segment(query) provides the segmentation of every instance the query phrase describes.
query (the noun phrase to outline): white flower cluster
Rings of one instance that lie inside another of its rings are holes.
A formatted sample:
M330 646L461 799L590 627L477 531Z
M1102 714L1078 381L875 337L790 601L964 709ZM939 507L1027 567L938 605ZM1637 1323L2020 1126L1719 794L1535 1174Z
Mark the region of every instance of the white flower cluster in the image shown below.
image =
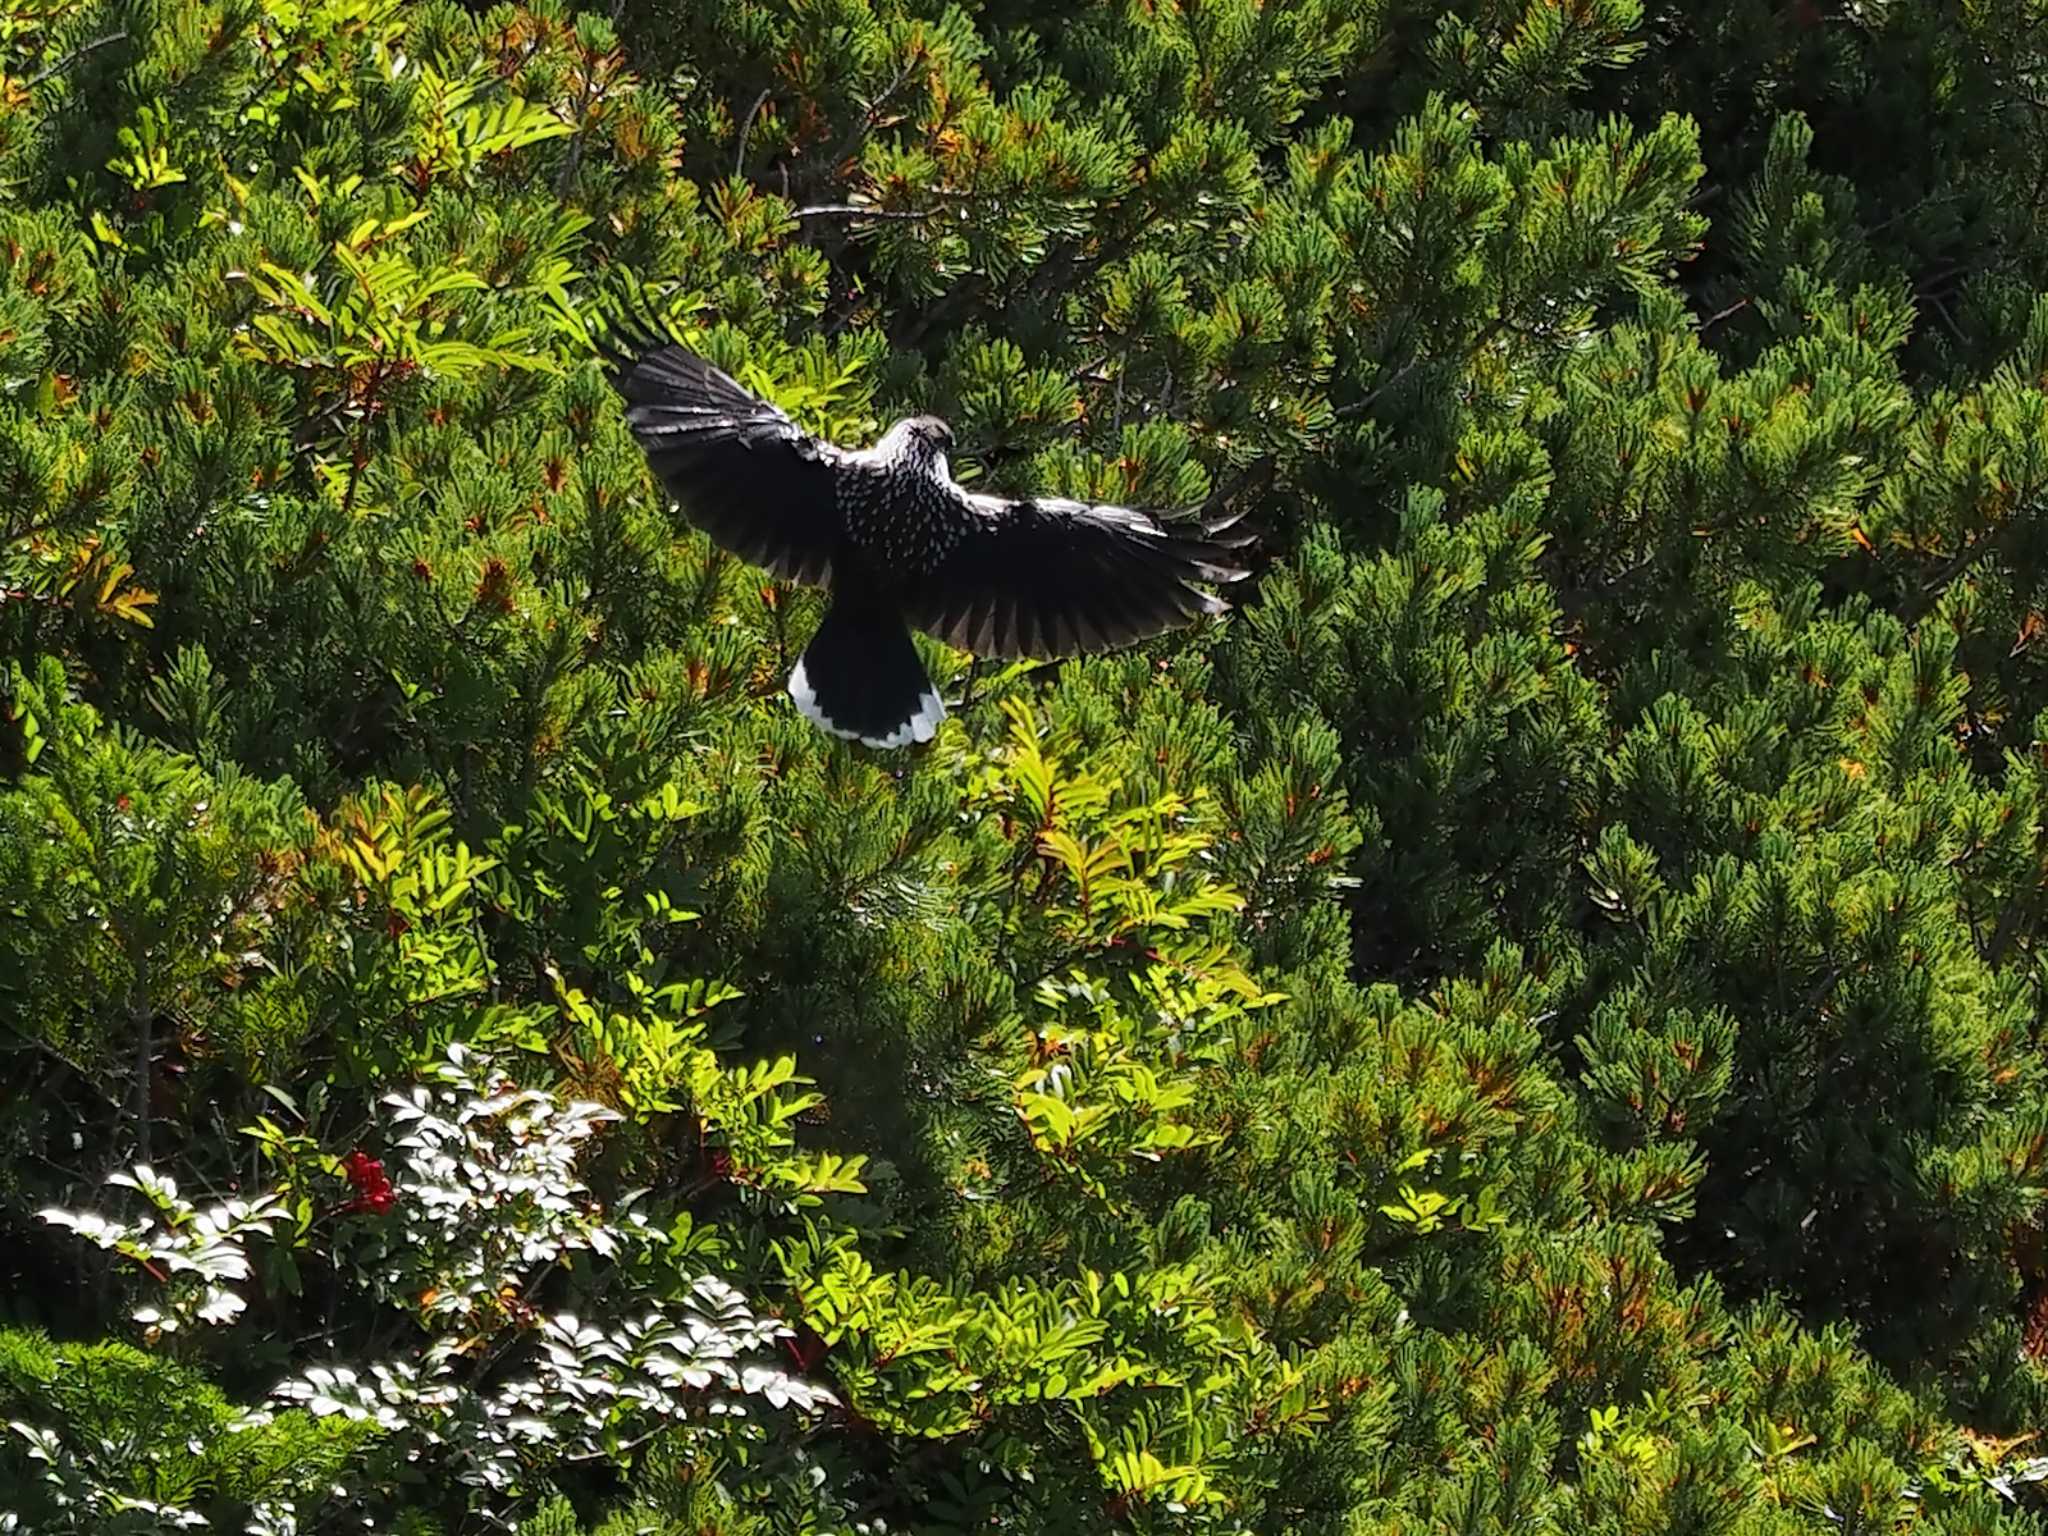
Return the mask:
M173 1333L193 1320L218 1325L235 1321L247 1303L227 1285L248 1279L250 1267L243 1240L250 1232L267 1235L283 1214L283 1197L271 1192L254 1201L228 1200L202 1211L180 1195L176 1181L143 1164L129 1171L111 1175L107 1183L138 1190L157 1208L157 1218L121 1224L96 1214L51 1207L38 1213L45 1222L70 1228L97 1247L119 1252L144 1266L165 1284L161 1302L136 1311L132 1316L155 1333Z
M386 1098L393 1129L392 1220L361 1224L344 1243L343 1276L416 1317L427 1332L420 1346L363 1368L318 1365L277 1385L272 1405L239 1416L229 1434L263 1427L285 1405L374 1424L390 1441L364 1472L387 1490L413 1475L474 1487L488 1504L539 1490L551 1466L622 1458L663 1432L728 1441L759 1436L759 1407L807 1413L836 1401L826 1389L780 1368L767 1353L790 1329L754 1313L740 1291L713 1275L648 1277L666 1238L633 1206L639 1191L608 1212L576 1175L580 1152L613 1111L498 1082L465 1050L454 1046L432 1082ZM90 1240L198 1282L192 1294L167 1286L175 1301L136 1314L155 1331L168 1332L188 1317L231 1323L244 1305L225 1285L251 1273L240 1238L277 1220L281 1194L194 1211L167 1180L142 1167L115 1181L143 1191L157 1206L161 1222L116 1223L88 1213L45 1212ZM72 1453L53 1430L16 1424L62 1498L103 1515L110 1508L84 1488L65 1493L93 1459ZM601 1273L583 1269L584 1315L539 1304L542 1282L586 1254L611 1262ZM298 1528L292 1503L280 1497L252 1510L245 1530L257 1536L291 1536ZM206 1528L190 1511L154 1510L161 1528ZM376 1488L334 1489L347 1502Z
M710 1277L699 1278L690 1299L600 1327L566 1312L540 1316L531 1334L537 1347L523 1369L492 1385L465 1384L464 1341L451 1333L438 1336L419 1362L383 1362L362 1373L346 1368L315 1368L280 1385L276 1396L318 1414L372 1421L407 1443L402 1454L413 1464L432 1464L460 1482L499 1493L525 1492L534 1471L551 1463L603 1460L624 1454L664 1429L746 1417L750 1398L806 1412L834 1400L828 1391L773 1366L744 1358L787 1331L753 1316L740 1295Z
M437 1070L438 1086L419 1085L384 1099L394 1125L406 1128L394 1145L404 1165L393 1181L402 1195L400 1233L391 1236L377 1280L388 1296L435 1319L467 1319L494 1307L572 1251L589 1250L609 1259L652 1235L634 1205L641 1191L628 1195L613 1212L601 1209L575 1172L583 1146L601 1125L621 1118L616 1112L588 1102L562 1103L547 1093L476 1080L471 1052L456 1044Z

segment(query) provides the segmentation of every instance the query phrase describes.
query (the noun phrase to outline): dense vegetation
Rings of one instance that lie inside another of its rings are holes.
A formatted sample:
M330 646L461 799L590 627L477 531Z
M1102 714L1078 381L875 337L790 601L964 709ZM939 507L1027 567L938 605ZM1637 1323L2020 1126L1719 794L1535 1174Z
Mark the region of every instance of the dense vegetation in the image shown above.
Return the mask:
M399 0L0 0L0 1426L0 1527L30 1532L1217 1533L1974 1536L2048 1530L2048 1060L2048 114L2048 18L2021 0L1460 0L635 0L603 10ZM876 754L815 733L779 687L821 604L717 553L668 514L592 356L592 332L622 305L653 314L820 433L857 443L914 409L955 423L955 469L1007 490L1251 507L1263 556L1238 612L1131 654L1032 667L925 650L956 711L928 749Z

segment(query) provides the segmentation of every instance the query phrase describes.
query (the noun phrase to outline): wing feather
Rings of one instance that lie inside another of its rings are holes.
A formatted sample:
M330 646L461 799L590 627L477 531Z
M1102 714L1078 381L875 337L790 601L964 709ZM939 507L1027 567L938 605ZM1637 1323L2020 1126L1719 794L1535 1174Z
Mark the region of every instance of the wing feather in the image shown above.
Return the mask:
M911 623L953 646L985 655L1048 659L1080 650L1115 649L1227 609L1228 603L1195 583L1225 584L1247 575L1236 553L1251 542L1250 536L1230 531L1240 519L1164 521L1144 511L1045 497L1017 501L965 493L966 530L944 561L910 590L904 606Z
M687 518L723 549L788 581L811 585L827 584L840 537L834 476L839 450L807 435L780 409L748 392L733 379L683 347L633 338L629 351L608 343L603 348L612 383L626 403L626 420L661 485Z

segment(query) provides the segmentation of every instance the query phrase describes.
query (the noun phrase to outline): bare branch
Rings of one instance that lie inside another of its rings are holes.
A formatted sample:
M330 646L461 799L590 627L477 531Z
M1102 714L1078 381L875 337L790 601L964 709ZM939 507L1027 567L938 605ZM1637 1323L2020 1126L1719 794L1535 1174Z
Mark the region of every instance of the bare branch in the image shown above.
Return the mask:
M1333 410L1333 419L1339 421L1349 420L1366 414L1386 394L1417 368L1429 361L1439 361L1418 355L1394 370L1363 397ZM1466 349L1468 362L1475 357L1503 330L1508 328L1508 322L1503 314L1488 323L1472 340Z
M914 54L902 66L890 84L873 100L865 104L858 120L840 144L834 148L826 163L828 168L835 168L856 154L878 125L883 111L909 80L921 59Z
M91 54L114 44L127 40L130 34L124 29L98 37L75 49L28 79L27 87L31 89L65 72L75 64Z
M1397 368L1362 398L1333 409L1332 419L1339 421L1350 420L1367 414L1383 395L1413 372L1424 360L1418 356Z
M1729 319L1749 306L1753 301L1753 296L1745 296L1701 321L1700 329L1702 333L1723 321Z
M846 219L869 218L885 220L922 221L935 216L939 210L892 210L852 204L819 204L793 210L793 217L800 219Z
M743 177L749 141L755 119L771 95L772 87L764 87L744 116L738 138L734 174L736 178Z
M10 1021L8 1028L22 1044L40 1052L68 1070L80 1083L106 1106L118 1114L123 1108L122 1102L104 1087L97 1076L81 1063L52 1043Z

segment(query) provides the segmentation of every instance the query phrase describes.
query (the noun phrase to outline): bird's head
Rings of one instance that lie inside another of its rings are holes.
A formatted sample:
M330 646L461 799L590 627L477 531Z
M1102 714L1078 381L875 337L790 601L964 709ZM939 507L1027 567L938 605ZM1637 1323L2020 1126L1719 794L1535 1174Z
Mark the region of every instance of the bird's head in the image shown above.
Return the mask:
M880 446L887 453L905 458L918 465L945 474L947 456L954 443L954 433L945 421L935 416L926 415L903 419L892 426Z

